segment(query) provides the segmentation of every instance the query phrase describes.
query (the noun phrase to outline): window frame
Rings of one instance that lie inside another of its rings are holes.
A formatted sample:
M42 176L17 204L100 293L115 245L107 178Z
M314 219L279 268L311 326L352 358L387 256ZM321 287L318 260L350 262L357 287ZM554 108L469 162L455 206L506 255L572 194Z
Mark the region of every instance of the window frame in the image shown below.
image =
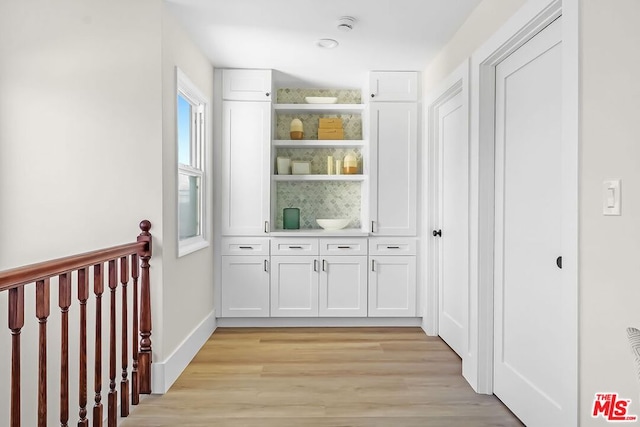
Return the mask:
M207 117L209 109L209 101L198 88L186 75L183 71L176 67L175 122L176 175L176 235L178 248L178 258L210 246L206 224L206 208L208 200L206 189L206 148L209 129ZM200 182L197 199L198 205L198 221L199 233L191 237L180 239L180 204L179 183L181 175L198 177ZM191 105L190 130L190 164L184 164L180 162L180 153L178 123L179 119L178 103L180 95Z

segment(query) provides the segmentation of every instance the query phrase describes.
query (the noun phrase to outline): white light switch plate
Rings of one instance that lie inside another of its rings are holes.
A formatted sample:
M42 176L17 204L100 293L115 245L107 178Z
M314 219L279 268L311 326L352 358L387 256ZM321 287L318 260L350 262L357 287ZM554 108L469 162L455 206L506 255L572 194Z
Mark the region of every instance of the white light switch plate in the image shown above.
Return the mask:
M603 215L613 215L617 216L621 215L621 180L608 180L603 182Z

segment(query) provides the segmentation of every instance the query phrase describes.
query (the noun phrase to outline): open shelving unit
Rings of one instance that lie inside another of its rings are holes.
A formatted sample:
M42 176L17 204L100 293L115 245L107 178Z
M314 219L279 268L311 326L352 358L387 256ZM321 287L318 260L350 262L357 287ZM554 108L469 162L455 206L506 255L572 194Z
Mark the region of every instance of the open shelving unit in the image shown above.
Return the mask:
M368 194L368 157L369 147L367 121L368 105L360 103L320 104L292 103L287 102L304 102L299 89L297 94L292 97L287 95L280 102L272 105L274 129L271 143L272 163L271 178L272 192L271 220L274 225L271 235L285 234L328 235L325 230L309 227L317 227L314 220L316 215L320 217L347 217L352 219L351 228L331 232L330 235L367 235L369 230L362 225L368 224ZM318 120L322 117L341 117L344 121L345 140L318 140L315 132ZM335 160L340 160L351 151L359 158L359 174L326 175L326 156L334 156ZM276 169L276 160L278 156L288 157L292 160L310 161L312 165L311 175L278 175ZM281 211L284 207L301 207L301 230L282 230ZM289 135L288 126L293 117L303 120L306 139L298 140L287 139ZM360 102L361 92L349 91L348 95L342 99L347 102L353 101Z

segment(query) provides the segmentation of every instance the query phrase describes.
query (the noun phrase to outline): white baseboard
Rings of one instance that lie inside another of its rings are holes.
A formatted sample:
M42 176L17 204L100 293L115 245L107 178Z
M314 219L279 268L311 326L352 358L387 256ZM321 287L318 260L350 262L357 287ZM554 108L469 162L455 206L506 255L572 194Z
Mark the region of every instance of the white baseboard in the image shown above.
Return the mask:
M152 362L152 394L165 394L173 384L213 333L217 326L215 311L212 311L191 333L178 347L171 355L161 362Z
M221 318L217 319L217 326L220 327L417 327L421 327L421 318L414 317L400 318L385 318L381 317L375 318L330 318L311 317L307 318Z
M424 317L421 324L421 327L427 336L438 336L438 331L432 326L434 325L429 324L428 319L427 317Z

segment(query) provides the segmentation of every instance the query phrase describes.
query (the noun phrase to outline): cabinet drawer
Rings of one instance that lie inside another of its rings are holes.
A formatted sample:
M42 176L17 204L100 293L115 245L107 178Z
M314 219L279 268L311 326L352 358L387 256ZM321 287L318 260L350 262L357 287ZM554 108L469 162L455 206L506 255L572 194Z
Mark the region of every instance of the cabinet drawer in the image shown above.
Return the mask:
M378 238L374 239L369 239L369 255L416 255L417 250L416 248L417 244L415 239L403 239L391 238L387 239Z
M367 255L367 239L363 238L359 239L347 239L340 238L336 239L320 239L320 255Z
M318 246L318 239L298 238L273 238L271 241L271 251L272 255L319 255Z
M222 238L222 255L264 255L268 256L270 247L268 238L240 238L237 237L233 238Z

